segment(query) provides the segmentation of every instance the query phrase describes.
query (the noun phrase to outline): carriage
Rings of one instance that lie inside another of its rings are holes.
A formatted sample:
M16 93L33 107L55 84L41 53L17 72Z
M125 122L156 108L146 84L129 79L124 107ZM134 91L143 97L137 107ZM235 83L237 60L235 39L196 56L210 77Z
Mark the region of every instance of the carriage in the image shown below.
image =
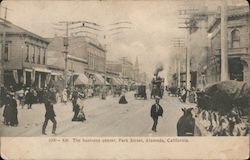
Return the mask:
M146 88L146 86L144 85L139 85L136 90L136 94L135 92L134 96L136 99L141 98L143 98L145 101L147 99Z
M168 91L169 96L177 96L178 94L178 88L173 86L169 88L169 93Z

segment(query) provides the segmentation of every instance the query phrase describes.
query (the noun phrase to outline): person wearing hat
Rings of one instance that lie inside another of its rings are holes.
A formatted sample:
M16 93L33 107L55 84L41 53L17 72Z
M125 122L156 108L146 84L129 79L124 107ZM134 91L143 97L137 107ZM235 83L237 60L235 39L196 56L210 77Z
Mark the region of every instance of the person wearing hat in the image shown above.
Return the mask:
M25 104L29 105L28 106L28 109L32 109L33 99L33 94L31 89L29 88L28 87L28 91L25 96Z
M152 105L151 110L151 117L153 120L153 122L152 131L156 132L158 130L156 130L158 122L158 117L163 115L163 109L159 103L160 99L161 98L157 96L156 95L155 100L156 103Z
M42 134L46 135L46 132L45 131L49 120L53 123L52 132L52 134L56 134L55 131L56 131L56 127L57 123L55 118L56 116L53 108L53 104L51 98L52 97L48 97L48 98L45 102L45 107L46 111L45 116L45 120L43 124L42 130Z
M11 122L12 116L11 100L12 99L11 96L7 90L6 95L4 98L4 108L3 112L4 122L5 125L9 126Z
M18 119L17 115L18 117L17 105L17 101L15 97L15 93L13 89L12 89L10 93L9 92L10 97L10 101L11 113L10 125L13 126L17 126L18 124Z

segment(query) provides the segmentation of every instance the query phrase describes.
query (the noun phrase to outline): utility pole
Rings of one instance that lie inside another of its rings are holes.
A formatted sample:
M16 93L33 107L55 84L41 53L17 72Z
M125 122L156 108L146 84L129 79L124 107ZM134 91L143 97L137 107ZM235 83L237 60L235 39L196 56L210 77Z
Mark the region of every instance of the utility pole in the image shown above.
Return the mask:
M65 32L65 37L63 39L63 45L65 48L65 50L63 52L65 56L65 62L64 79L65 79L64 84L65 89L67 86L68 68L68 60L69 50L68 52L69 44L69 30L79 29L82 28L86 28L97 31L101 31L99 29L92 27L93 26L97 27L101 27L101 26L95 23L87 21L61 21L59 22L58 22L57 26L60 25L58 26L64 25L66 27ZM81 32L85 33L95 34L89 31L79 31L75 33L81 33ZM76 24L82 24L79 26L68 28L72 25L75 25ZM64 32L64 29L55 28L55 30L63 30ZM88 26L87 26L84 24L88 24L92 26Z
M68 68L68 51L69 41L68 28L69 24L70 23L66 22L66 31L64 39L64 43L63 41L65 49L64 53L65 55L64 54L65 58L65 63L64 78L64 88L68 87L67 86L67 78L68 74L67 76Z
M191 3L187 5L185 4L183 4L184 9L180 10L179 11L179 15L183 17L180 19L184 19L185 21L184 23L182 22L185 26L182 26L178 28L183 28L187 30L187 35L186 42L187 40L186 55L186 83L187 97L187 101L189 101L189 92L191 89L191 81L190 64L191 46L191 34L195 32L199 28L197 25L197 21L193 15L197 14L199 11L199 7L200 9L201 5L205 5L203 4L198 3L194 4Z
M180 83L181 85L180 78L181 80L180 72L181 68L180 70L181 66L180 61L181 61L179 57L183 57L181 55L181 51L184 51L180 49L182 48L186 48L185 47L184 39L182 38L178 38L174 40L174 48L175 46L178 50L177 56L175 57L178 57L177 62L177 71L176 70L175 68L175 73L177 72L177 83L177 87L179 88L181 87Z
M191 78L190 63L191 47L191 31L189 30L188 29L189 33L187 34L188 38L186 52L186 88L189 92L191 88Z
M221 8L221 81L229 80L227 79L229 78L228 71L228 56L227 49L228 51L227 44L227 0L221 0L222 5Z

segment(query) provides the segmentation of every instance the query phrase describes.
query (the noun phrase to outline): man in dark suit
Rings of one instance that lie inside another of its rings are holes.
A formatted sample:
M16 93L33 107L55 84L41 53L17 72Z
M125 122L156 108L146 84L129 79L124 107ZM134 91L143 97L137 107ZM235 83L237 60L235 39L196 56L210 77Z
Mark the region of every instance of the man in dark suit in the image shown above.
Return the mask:
M163 110L160 104L159 103L160 99L157 95L155 98L156 103L152 105L151 110L151 116L154 122L152 127L152 131L156 132L158 130L156 130L158 122L158 117L163 115Z
M33 93L31 89L28 89L28 91L26 95L25 96L25 102L28 106L28 109L32 109L32 105L34 101L34 97Z
M53 104L50 98L48 98L45 102L45 107L46 111L45 116L45 120L43 124L42 130L42 134L46 135L46 132L45 131L49 120L51 120L52 124L53 122L52 134L55 134L56 128L57 123L55 117L56 116L53 108Z

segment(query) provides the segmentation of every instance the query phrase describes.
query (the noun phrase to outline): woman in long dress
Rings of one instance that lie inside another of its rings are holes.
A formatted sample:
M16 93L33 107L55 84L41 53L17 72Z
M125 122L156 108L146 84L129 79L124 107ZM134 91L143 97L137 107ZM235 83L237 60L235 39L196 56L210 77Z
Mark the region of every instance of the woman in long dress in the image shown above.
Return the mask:
M66 104L67 102L67 90L65 88L62 93L62 102Z
M119 101L119 104L127 104L128 103L125 96L125 89L122 89L122 95Z

